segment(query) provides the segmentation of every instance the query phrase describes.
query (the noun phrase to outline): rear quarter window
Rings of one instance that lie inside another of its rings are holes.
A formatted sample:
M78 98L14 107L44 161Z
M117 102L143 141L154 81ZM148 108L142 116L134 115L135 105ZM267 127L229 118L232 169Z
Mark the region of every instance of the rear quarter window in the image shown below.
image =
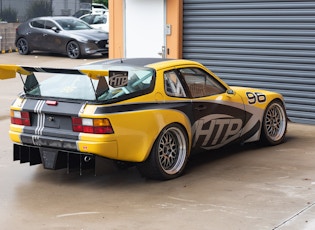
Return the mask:
M45 21L43 20L34 20L36 21L32 21L31 20L30 25L35 28L39 28L43 29L45 26Z

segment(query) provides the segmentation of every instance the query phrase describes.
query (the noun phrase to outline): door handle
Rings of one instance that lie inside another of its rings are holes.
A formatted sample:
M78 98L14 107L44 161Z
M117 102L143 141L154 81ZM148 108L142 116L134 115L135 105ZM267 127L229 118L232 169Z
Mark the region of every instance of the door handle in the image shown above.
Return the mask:
M208 108L204 105L200 105L196 107L193 109L200 111L205 110Z
M162 46L162 48L161 52L157 52L159 53L157 54L163 58L166 58L165 47L166 46Z

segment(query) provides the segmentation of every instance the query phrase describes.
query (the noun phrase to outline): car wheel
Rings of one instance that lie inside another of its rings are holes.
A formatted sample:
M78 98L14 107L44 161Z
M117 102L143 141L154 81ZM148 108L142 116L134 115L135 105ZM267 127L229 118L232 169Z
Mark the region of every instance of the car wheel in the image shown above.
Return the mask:
M275 145L280 143L284 141L285 136L287 128L287 119L286 112L284 106L282 102L278 100L275 100L270 103L266 109L264 114L263 121L262 134L261 138L263 142L264 143L270 145Z
M188 154L188 141L187 134L181 126L177 124L173 124L164 128L159 135L154 144L149 156L147 160L139 164L138 168L141 174L145 177L153 179L164 180L172 179L177 177L182 174L184 169L187 162Z
M71 59L75 59L80 58L81 54L80 49L78 42L74 41L70 41L67 45L66 49L68 57L73 58Z
M26 39L24 38L20 38L17 42L17 47L19 54L24 55L26 55L30 53L29 45Z

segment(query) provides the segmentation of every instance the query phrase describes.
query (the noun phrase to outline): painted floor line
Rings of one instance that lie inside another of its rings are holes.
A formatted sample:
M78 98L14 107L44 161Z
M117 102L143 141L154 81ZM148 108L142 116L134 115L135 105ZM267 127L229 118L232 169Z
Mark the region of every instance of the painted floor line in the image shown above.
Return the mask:
M293 215L289 218L284 221L272 229L273 230L279 229L281 227L287 223L295 218L301 214L315 205L315 201L314 203L312 203L307 206L295 214Z

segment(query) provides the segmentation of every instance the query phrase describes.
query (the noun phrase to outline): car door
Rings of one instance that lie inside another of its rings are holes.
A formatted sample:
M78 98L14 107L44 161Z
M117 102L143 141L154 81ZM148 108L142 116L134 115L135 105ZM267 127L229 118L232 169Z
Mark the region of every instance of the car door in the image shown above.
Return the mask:
M192 122L193 141L192 145L193 149L198 150L202 149L206 150L218 148L236 140L240 137L245 123L246 114L243 102L240 96L232 93L228 94L227 92L227 88L207 72L195 67L192 68L183 68L178 70L188 88L188 93L192 103L193 123Z
M38 20L34 20L30 22L30 30L27 35L27 39L32 49L37 50L42 50L46 48L42 46L46 45L45 44L43 40L43 34L45 31L44 26L45 28L45 21L40 19Z
M52 21L48 20L45 20L45 33L43 33L43 40L45 40L45 44L46 48L47 51L56 52L60 52L65 51L63 43L64 43L60 31L61 31L57 24Z

